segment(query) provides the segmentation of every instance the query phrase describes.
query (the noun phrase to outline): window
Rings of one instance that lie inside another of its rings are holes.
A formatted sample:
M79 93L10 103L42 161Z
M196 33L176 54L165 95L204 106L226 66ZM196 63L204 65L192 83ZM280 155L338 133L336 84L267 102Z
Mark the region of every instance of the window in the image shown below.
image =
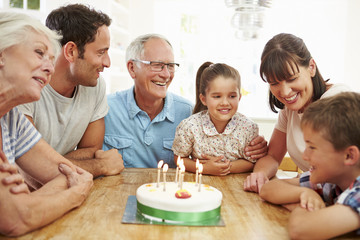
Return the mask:
M12 8L28 9L31 10L39 10L40 8L40 0L10 0L9 3L9 7Z

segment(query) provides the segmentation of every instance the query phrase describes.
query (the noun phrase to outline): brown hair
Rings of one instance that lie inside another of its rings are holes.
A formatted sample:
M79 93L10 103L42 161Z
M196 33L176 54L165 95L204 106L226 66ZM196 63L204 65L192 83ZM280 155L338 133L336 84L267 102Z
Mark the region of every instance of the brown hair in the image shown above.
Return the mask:
M260 75L263 81L270 84L276 82L290 79L294 73L299 72L299 66L308 67L312 57L305 44L302 39L291 34L282 33L275 36L267 42L262 53L260 69ZM323 78L318 68L316 70L315 76L311 78L313 85L313 94L312 101L318 100L326 90L326 82ZM278 112L275 108L283 109L284 105L269 91L269 104L272 111L276 113Z
M318 132L328 141L332 143L335 150L342 150L349 146L354 145L360 149L360 94L355 92L344 92L336 95L335 96L322 99L310 104L306 109L301 120L301 127L311 127L314 131Z
M207 109L207 107L203 105L199 98L200 94L206 96L206 91L209 85L209 83L219 76L222 76L226 78L233 78L237 83L240 92L241 87L241 83L240 76L239 72L234 68L226 64L222 63L218 63L214 64L211 62L204 62L199 68L197 72L196 79L196 101L194 109L193 114Z

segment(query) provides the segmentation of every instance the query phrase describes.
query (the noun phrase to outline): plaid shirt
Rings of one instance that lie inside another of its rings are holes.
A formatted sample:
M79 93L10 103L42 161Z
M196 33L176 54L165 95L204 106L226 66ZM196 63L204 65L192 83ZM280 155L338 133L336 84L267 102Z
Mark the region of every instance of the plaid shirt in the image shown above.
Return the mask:
M332 205L336 203L346 205L352 208L356 212L360 215L360 176L358 176L352 184L346 190L342 192L340 188L337 185L329 183L315 184L310 183L310 172L304 172L300 177L300 186L310 188L314 190L319 193L319 194L323 199L327 206ZM358 229L356 234L360 234L360 229Z

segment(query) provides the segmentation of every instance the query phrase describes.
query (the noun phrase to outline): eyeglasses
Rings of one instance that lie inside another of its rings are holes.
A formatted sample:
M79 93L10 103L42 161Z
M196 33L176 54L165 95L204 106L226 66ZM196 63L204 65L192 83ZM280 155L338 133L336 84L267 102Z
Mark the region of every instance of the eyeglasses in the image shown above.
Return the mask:
M167 68L170 73L174 73L178 68L181 65L177 63L166 63L158 61L149 61L134 59L131 60L133 61L140 62L149 65L151 70L155 72L160 72L165 68L163 67L167 66Z

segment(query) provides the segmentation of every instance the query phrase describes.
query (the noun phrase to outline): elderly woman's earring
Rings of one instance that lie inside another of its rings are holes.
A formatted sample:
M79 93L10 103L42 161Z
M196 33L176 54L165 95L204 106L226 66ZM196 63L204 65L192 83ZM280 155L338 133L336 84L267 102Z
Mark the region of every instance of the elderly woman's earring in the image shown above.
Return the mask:
M0 58L0 66L4 66L4 62L3 58Z

